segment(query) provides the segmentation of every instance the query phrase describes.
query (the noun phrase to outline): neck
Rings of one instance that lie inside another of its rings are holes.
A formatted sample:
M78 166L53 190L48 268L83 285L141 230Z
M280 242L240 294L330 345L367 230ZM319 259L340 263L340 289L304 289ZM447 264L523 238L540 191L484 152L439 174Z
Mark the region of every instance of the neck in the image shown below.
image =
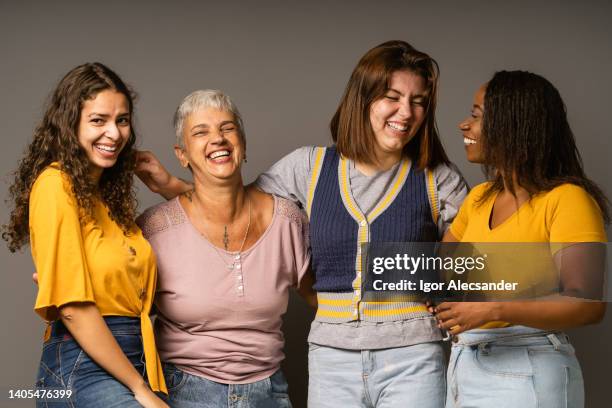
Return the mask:
M522 201L527 200L530 196L530 192L519 184L516 175L512 174L512 182L516 198L518 201ZM502 174L503 188L504 186L504 192L511 194L509 187L508 178Z
M246 203L247 193L241 179L221 184L207 182L194 177L195 183L192 204L200 207L201 213L206 219L215 224L228 225L232 223L241 213Z
M401 160L402 156L401 152L396 153L378 154L373 163L369 163L357 162L355 164L356 168L362 173L366 175L371 175L380 172L389 170Z

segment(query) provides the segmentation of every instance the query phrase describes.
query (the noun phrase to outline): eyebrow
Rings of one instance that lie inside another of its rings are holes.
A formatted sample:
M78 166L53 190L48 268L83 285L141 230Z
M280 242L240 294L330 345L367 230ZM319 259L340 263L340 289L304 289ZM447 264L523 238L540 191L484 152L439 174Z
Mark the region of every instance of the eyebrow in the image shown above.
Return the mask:
M190 130L192 131L196 129L197 128L206 128L210 127L206 124L196 124L198 125L194 125Z
M422 93L424 94L416 94L411 96L412 99L421 98L425 98L427 97L427 93ZM393 88L388 88L387 92L388 91L391 91L396 93L402 96L404 96L405 95L401 92Z
M99 116L105 118L107 118L111 116L110 114L94 112L93 112L89 114L87 117ZM129 112L125 112L118 115L116 116L120 117L124 116L128 116L130 115Z

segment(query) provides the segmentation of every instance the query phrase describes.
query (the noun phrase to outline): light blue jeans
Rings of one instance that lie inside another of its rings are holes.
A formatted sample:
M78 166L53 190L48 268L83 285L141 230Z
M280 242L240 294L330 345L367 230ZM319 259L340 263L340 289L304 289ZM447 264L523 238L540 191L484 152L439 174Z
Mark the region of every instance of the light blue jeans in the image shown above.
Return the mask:
M471 330L459 336L459 341L453 344L448 371L447 408L584 408L584 389L581 369L567 336L562 333L549 333L521 326L514 326L509 328Z
M58 400L37 399L35 407L42 408L134 408L141 407L130 390L90 358L81 348L61 321L56 321L52 323L50 338L44 344L36 385L37 389L44 390L60 389L73 391L70 399ZM104 320L119 346L132 365L146 379L144 356L139 318L118 316L105 316Z
M388 408L396 407L443 408L445 399L445 359L442 346L439 341L403 347L377 350L346 350L310 344L309 351L309 379L308 408L341 407L365 407Z
M172 364L164 363L163 369L168 391L167 403L173 408L291 408L291 404L287 393L288 387L284 376L280 370L276 371L273 375L260 381L244 384L227 384L219 383L182 371Z

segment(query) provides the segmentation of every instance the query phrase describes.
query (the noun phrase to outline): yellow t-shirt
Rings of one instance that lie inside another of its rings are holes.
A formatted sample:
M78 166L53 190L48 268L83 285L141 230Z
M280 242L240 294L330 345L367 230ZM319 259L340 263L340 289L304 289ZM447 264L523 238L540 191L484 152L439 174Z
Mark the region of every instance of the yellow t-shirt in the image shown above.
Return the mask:
M473 188L461 207L458 214L450 227L450 231L459 241L479 243L497 242L529 243L537 242L560 243L593 242L608 242L601 212L595 200L581 187L571 184L563 184L547 192L539 193L526 202L512 215L501 224L492 229L488 225L496 194L488 198L485 202L477 203L490 183L483 183ZM505 327L510 324L503 322L490 322L481 328Z
M72 302L88 302L95 303L102 316L117 316L140 317L141 327L148 379L153 390L167 392L159 358L155 346L151 321L149 317L156 285L156 264L153 251L138 228L127 237L118 225L110 217L107 209L101 201L97 201L92 221L82 226L79 220L79 211L68 178L55 163L43 171L37 178L31 190L29 204L29 221L31 250L38 277L39 288L34 309L43 319L50 321L58 319L58 311L60 307Z

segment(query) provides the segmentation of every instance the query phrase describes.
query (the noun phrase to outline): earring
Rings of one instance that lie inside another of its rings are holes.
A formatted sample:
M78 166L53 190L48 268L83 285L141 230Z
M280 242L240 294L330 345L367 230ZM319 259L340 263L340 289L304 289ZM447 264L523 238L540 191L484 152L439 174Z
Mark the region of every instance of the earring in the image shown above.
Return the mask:
M247 163L247 157L245 154L243 161L246 163Z

